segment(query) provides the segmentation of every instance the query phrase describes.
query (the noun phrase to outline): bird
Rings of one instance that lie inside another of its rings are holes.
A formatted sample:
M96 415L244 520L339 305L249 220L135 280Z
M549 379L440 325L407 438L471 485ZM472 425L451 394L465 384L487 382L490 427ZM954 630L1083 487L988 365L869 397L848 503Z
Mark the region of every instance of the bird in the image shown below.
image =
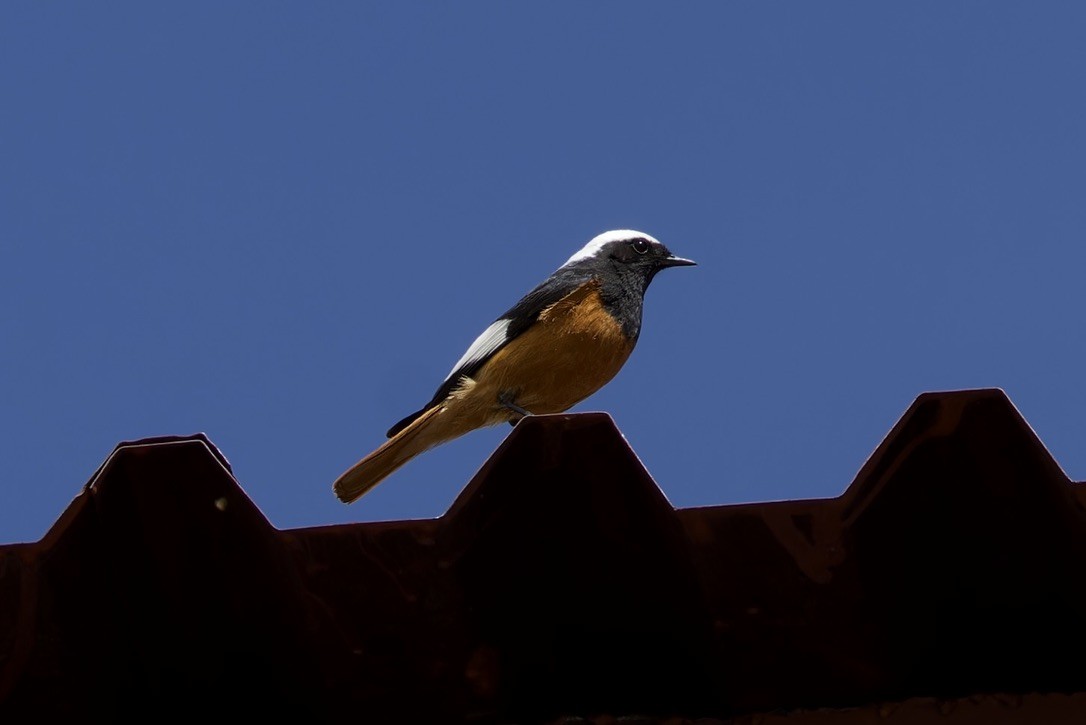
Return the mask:
M333 484L334 493L342 502L351 504L416 455L479 428L507 422L514 425L527 415L562 413L596 392L617 374L630 355L640 335L644 294L656 274L665 268L696 265L694 261L673 255L665 245L644 232L624 229L601 232L479 334L457 362L425 406L393 425L386 433L388 440L340 475Z

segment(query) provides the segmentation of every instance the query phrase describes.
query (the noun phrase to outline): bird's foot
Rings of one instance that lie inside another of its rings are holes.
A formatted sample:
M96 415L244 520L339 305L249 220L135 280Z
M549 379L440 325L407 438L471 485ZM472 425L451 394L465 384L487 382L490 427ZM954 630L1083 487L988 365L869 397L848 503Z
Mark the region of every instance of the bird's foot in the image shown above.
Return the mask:
M520 417L509 420L510 426L515 426L521 418L532 415L531 412L513 402L511 393L506 392L499 395L498 401L501 406L517 414Z

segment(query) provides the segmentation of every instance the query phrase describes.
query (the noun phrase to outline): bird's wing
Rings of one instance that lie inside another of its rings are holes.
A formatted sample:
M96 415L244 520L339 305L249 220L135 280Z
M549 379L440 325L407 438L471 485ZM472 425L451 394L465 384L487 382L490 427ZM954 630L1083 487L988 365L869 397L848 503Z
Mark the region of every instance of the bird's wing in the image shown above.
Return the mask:
M579 290L592 279L582 274L576 276L563 274L550 277L526 295L493 323L478 337L452 369L435 394L431 404L439 402L445 398L464 376L472 377L491 356L534 324L543 311Z
M463 374L467 374L466 369L475 369L507 343L510 338L508 333L512 320L504 317L495 321L479 335L460 359L453 366L442 385L443 387L453 378Z
M491 356L534 324L542 312L592 281L591 277L579 272L560 270L527 294L479 335L454 366L426 406L395 424L387 433L388 437L392 437L424 412L443 401L460 383L463 377L472 377Z

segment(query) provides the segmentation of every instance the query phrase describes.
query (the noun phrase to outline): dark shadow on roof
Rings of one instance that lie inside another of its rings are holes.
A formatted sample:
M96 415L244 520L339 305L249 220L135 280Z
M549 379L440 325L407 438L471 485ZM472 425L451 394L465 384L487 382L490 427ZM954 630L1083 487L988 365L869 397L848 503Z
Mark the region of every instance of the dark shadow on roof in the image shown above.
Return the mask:
M1077 655L1086 643L1086 532L1081 485L1072 485L1001 390L980 390L920 395L839 498L673 510L606 414L539 416L521 422L440 519L275 530L234 480L226 460L204 436L160 438L120 444L40 543L0 546L0 718L107 720L154 715L294 718L308 722L546 722L565 716L637 715L728 718L758 713L801 721L805 710L837 707L841 719L892 704L905 722L952 722L984 707L981 695L1017 698L995 722L1031 722L1039 712L1083 716L1083 697L1051 696L1086 692L1086 666Z

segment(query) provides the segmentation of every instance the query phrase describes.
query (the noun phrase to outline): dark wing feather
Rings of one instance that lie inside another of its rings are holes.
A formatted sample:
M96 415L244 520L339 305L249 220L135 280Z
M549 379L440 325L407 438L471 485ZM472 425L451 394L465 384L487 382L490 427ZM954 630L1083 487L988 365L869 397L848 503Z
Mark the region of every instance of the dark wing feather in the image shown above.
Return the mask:
M486 355L466 360L448 375L427 405L398 422L389 429L387 436L391 438L429 409L443 401L460 382L463 376L472 377L496 352L525 331L537 320L541 312L592 280L592 276L583 270L562 268L532 290L494 322L508 320L504 341L490 349Z

